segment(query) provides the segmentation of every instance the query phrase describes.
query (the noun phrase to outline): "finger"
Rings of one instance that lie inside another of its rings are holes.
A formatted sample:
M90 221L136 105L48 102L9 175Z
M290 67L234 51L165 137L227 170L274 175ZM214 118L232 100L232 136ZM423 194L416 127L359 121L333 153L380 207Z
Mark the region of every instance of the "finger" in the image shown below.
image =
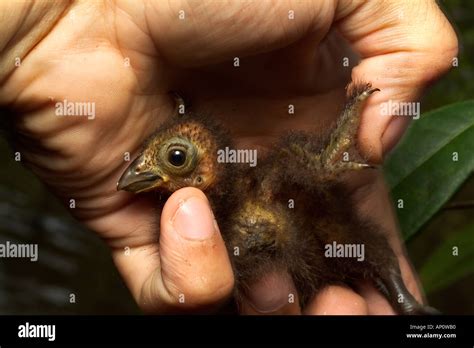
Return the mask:
M344 286L337 286L333 285L327 287L320 291L304 310L304 314L323 315L368 315L368 309L367 304L364 298L349 288Z
M410 293L421 303L422 297L420 289L416 275L406 256L406 251L403 245L396 222L396 217L386 184L381 173L373 173L369 183L366 183L354 192L353 200L358 203L357 208L359 216L371 216L373 222L377 224L386 235L385 236L398 260L399 266L404 284ZM363 283L357 286L357 290L364 298L368 304L370 314L393 314L394 310L387 300L372 285L363 284Z
M393 307L385 297L375 288L371 282L365 281L356 285L356 289L359 294L363 297L367 304L368 314L371 315L393 315L397 314Z
M340 1L336 13L339 29L352 46L363 58L359 65L352 70L352 80L369 81L382 91L370 98L361 120L360 137L360 150L374 161L379 162L385 153L397 143L411 119L420 115L416 115L417 104L412 104L412 110L405 109L404 116L400 115L402 103L418 101L423 90L427 85L451 68L453 59L457 55L458 45L455 33L448 21L434 1L413 2L409 1L399 2L378 1L361 3L344 1ZM433 44L432 36L436 36L436 44Z
M273 272L269 272L262 277L256 284L252 285L245 297L240 301L239 306L241 314L256 315L281 315L300 314L301 312L295 286L288 273Z
M239 1L217 1L203 2L182 0L170 2L165 7L162 1L150 1L145 9L147 25L149 33L162 57L169 61L182 66L197 66L232 59L236 56L242 57L270 51L287 46L309 35L322 38L327 32L332 20L335 6L333 1L300 2L287 1L269 2L253 0L244 3Z
M413 266L407 257L405 248L402 247L402 251L399 255L398 253L397 256L402 277L404 283L407 289L415 298L421 304L425 303L424 295L421 289L420 282L414 271Z
M136 297L140 306L147 312L169 312L174 313L182 311L208 311L218 306L231 294L233 287L233 274L229 258L225 246L206 197L201 191L193 188L185 188L175 192L167 201L161 214L161 226L158 251L152 247L142 253L138 260L136 254L134 263L136 268L132 270L131 265L127 265L129 283L136 284L141 281L140 290ZM143 274L147 274L145 280Z

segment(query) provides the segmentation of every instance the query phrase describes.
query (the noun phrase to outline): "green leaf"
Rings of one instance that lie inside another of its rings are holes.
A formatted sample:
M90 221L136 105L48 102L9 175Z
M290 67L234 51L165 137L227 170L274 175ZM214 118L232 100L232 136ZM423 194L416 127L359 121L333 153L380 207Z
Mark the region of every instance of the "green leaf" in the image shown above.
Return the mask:
M474 100L449 105L425 114L419 119L414 121L402 140L386 162L384 170L396 207L402 233L406 241L412 237L440 208L456 191L459 187L474 170ZM399 199L403 200L403 208L398 208Z
M443 288L468 275L474 273L474 224L467 226L446 241L434 252L430 255L420 271L420 278L426 292L430 293ZM458 247L458 256L453 255L453 248Z

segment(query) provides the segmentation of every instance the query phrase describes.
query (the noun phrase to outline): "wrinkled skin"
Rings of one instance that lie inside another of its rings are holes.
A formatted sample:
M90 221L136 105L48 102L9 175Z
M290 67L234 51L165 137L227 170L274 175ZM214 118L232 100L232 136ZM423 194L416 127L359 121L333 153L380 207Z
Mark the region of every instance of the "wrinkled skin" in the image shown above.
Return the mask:
M244 147L266 147L281 132L290 128L327 127L336 115L343 102L343 87L350 79L370 81L380 89L364 110L359 138L361 152L373 162L381 162L384 154L396 144L407 124L407 118L380 117L380 103L388 100L417 101L426 85L447 71L457 51L457 41L451 26L434 2L279 1L275 2L199 1L110 1L105 4L87 1L27 4L5 2L1 4L0 104L13 116L16 145L25 163L64 201L74 198L77 206L71 213L110 245L116 265L142 310L157 313L184 311L213 311L232 293L233 277L225 247L202 192L188 187L178 191L168 200L161 217L161 238L157 240L157 218L152 197L138 197L115 190L117 180L127 165L123 158L125 152L131 152L133 157L144 139L173 111L173 100L166 92L176 89L190 99L194 108L222 118L235 135L237 143ZM257 285L249 299L240 304L241 313L392 314L391 306L367 284L354 289L332 286L324 290L304 309L286 301L294 287L285 274L270 274ZM384 184L379 175L371 175L352 183L359 208L384 225L400 262L406 286L420 300L421 294L400 242L395 221ZM54 115L54 102L64 100L96 102L96 116L92 121L79 117L59 117ZM336 31L348 40L352 49L363 57L361 63L351 70L356 62ZM295 115L288 115L288 104L295 104ZM343 57L349 57L351 67L343 67ZM234 57L240 57L240 68L233 67ZM295 20L288 20L289 9L294 10ZM186 20L179 20L179 10L184 10ZM21 57L21 66L14 66L15 57ZM124 254L124 247L131 247L131 255ZM184 304L179 301L180 293L185 295Z

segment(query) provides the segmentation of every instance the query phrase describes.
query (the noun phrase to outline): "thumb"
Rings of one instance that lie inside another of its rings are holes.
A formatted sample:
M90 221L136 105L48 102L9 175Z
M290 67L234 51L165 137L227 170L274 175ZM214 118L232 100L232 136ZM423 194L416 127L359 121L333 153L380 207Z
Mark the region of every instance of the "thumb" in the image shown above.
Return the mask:
M206 196L200 190L193 188L184 188L175 192L167 201L162 212L160 236L160 266L152 280L152 286L146 287L152 291L158 291L158 294L150 294L152 299L158 302L159 311L206 310L219 304L231 294L233 287L233 273L225 245Z
M370 98L362 116L359 137L360 151L374 162L380 162L384 154L396 144L411 120L419 117L420 104L419 99L425 87L449 70L457 54L458 44L455 32L435 1L405 1L401 2L379 1L357 3L348 1L340 1L336 13L337 27L362 58L361 63L352 70L352 81L368 81L381 90Z

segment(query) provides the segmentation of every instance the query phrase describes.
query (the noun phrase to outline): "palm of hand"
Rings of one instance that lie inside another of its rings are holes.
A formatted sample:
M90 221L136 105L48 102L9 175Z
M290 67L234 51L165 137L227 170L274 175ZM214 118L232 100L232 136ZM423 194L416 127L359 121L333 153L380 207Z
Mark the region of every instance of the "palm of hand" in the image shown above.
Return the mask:
M20 119L17 126L34 134L36 144L48 151L47 156L29 153L30 148L25 148L25 156L40 176L64 199L75 199L77 208L73 212L82 220L91 222L92 227L107 238L118 238L129 232L128 225L120 232L122 216L120 212L129 202L129 196L115 193L116 182L126 164L124 156L137 150L145 138L165 119L173 113L174 101L167 93L174 87L190 92L195 106L210 110L219 117L224 115L238 135L236 141L243 146L265 146L281 132L291 127L302 128L324 122L327 126L333 120L343 98L342 86L347 82L347 73L326 83L315 83L310 88L306 80L298 79L290 85L284 77L274 75L294 50L290 48L248 60L250 67L236 68L232 61L200 69L190 70L170 67L161 60L151 38L135 22L139 20L115 8L113 17L107 12L96 12L90 9L73 9L63 17L52 31L22 64L35 70L22 73L19 69L16 78L27 85L16 103L27 106L35 111ZM54 104L65 101L70 102L95 102L96 118L89 120L85 117L62 117L54 115ZM303 77L305 70L299 66L291 65L283 75ZM288 114L288 105L298 101L298 117ZM276 62L275 69L261 71L263 62ZM218 96L221 101L217 103L204 100L208 96ZM322 107L318 105L318 94L326 94ZM263 110L267 112L256 124L255 116ZM114 217L107 223L101 224L102 218L108 219L113 213ZM242 90L253 82L253 91ZM254 90L260 90L265 96L261 99ZM302 91L310 95L305 98L297 95ZM90 16L83 16L82 11L91 11ZM275 95L281 100L275 106ZM328 111L323 114L317 111L321 109ZM253 120L252 130L247 125ZM315 71L313 76L319 76L319 71ZM131 204L137 204L134 198Z

